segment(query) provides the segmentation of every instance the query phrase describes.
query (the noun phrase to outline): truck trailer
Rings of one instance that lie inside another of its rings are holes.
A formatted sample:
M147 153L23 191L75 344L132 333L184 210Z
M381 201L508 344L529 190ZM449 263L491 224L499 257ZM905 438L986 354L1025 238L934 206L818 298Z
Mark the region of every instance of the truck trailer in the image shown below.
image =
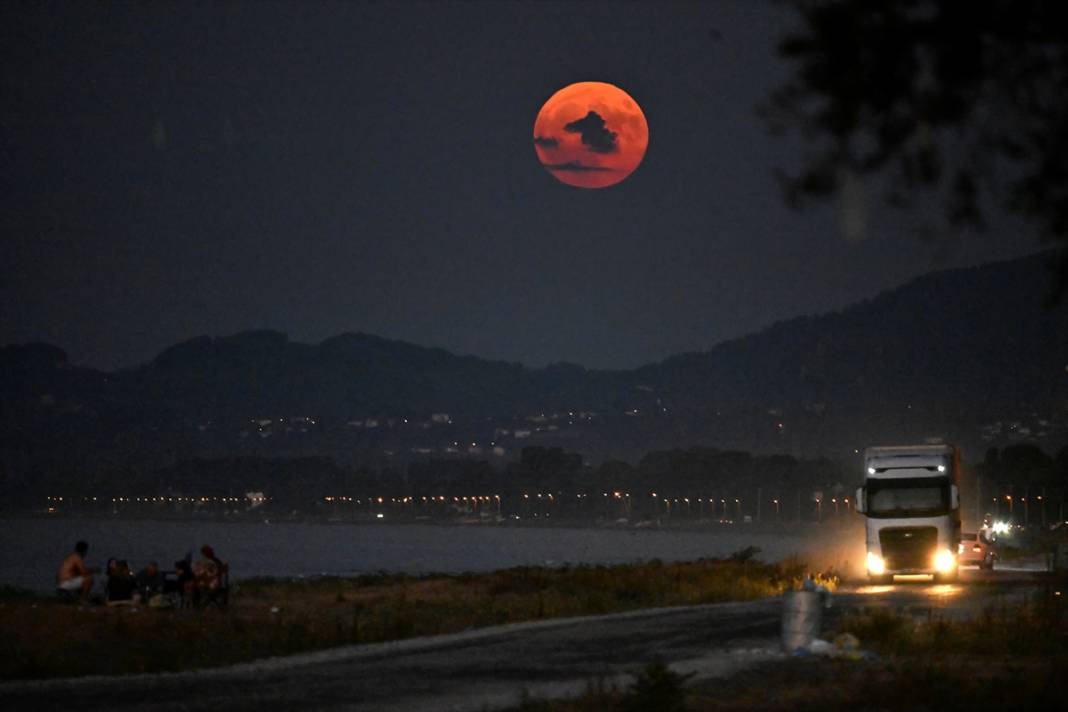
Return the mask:
M958 551L961 534L961 524L959 503L960 451L951 445L913 445L909 446L867 448L864 454L864 485L856 491L857 512L866 516L866 562L868 577L874 583L891 583L895 575L933 575L936 581L956 581L958 570Z

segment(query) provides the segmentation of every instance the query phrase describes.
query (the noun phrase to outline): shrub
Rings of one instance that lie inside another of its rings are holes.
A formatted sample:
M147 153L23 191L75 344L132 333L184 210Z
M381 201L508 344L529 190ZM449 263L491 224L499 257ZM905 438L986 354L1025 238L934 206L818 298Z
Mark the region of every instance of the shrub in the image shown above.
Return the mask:
M656 710L660 712L684 712L686 699L685 682L691 675L680 675L669 670L663 662L655 661L647 666L643 672L638 675L628 695L624 698L623 709L627 712L646 712L650 710Z

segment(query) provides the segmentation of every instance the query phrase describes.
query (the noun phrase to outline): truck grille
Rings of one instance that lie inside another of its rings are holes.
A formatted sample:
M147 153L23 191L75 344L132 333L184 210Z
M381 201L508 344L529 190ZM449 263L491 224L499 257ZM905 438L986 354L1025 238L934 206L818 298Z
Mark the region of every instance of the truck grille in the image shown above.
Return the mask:
M892 570L911 569L929 569L932 565L937 542L937 529L933 527L900 527L880 530L879 535L882 552L887 568Z

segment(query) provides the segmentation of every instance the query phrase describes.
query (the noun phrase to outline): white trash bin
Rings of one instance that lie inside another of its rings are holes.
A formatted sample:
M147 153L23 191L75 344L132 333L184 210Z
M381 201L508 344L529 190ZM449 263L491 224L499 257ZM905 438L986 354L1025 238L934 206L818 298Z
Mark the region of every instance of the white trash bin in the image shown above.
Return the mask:
M813 640L819 637L821 625L825 594L815 591L789 591L784 594L781 637L783 650L790 655L799 649L809 649Z

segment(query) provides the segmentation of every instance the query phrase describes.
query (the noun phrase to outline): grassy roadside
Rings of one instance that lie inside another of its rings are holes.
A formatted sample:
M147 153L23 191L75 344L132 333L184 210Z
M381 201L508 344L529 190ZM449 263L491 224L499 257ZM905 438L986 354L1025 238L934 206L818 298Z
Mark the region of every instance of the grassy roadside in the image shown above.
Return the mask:
M864 648L880 653L877 660L858 661L824 658L795 658L754 667L725 680L706 680L691 684L655 663L642 672L629 689L605 689L594 686L578 699L555 702L529 701L520 707L521 712L628 712L647 709L699 712L738 712L755 709L785 712L789 710L837 711L938 709L973 712L977 709L1064 709L1068 700L1068 689L1064 685L1064 671L1068 669L1068 593L1062 587L1060 596L1051 589L1026 606L991 608L973 620L953 621L937 618L917 623L912 617L883 610L864 611L843 618L834 634L848 631L860 639Z
M727 559L674 563L653 562L609 567L519 568L482 574L411 576L389 575L301 580L258 579L241 582L232 593L228 611L135 609L64 605L48 597L0 589L0 680L167 671L200 668L350 644L385 641L544 618L597 614L641 608L755 599L776 594L796 585L806 571L801 563L766 564L753 560L751 549Z

